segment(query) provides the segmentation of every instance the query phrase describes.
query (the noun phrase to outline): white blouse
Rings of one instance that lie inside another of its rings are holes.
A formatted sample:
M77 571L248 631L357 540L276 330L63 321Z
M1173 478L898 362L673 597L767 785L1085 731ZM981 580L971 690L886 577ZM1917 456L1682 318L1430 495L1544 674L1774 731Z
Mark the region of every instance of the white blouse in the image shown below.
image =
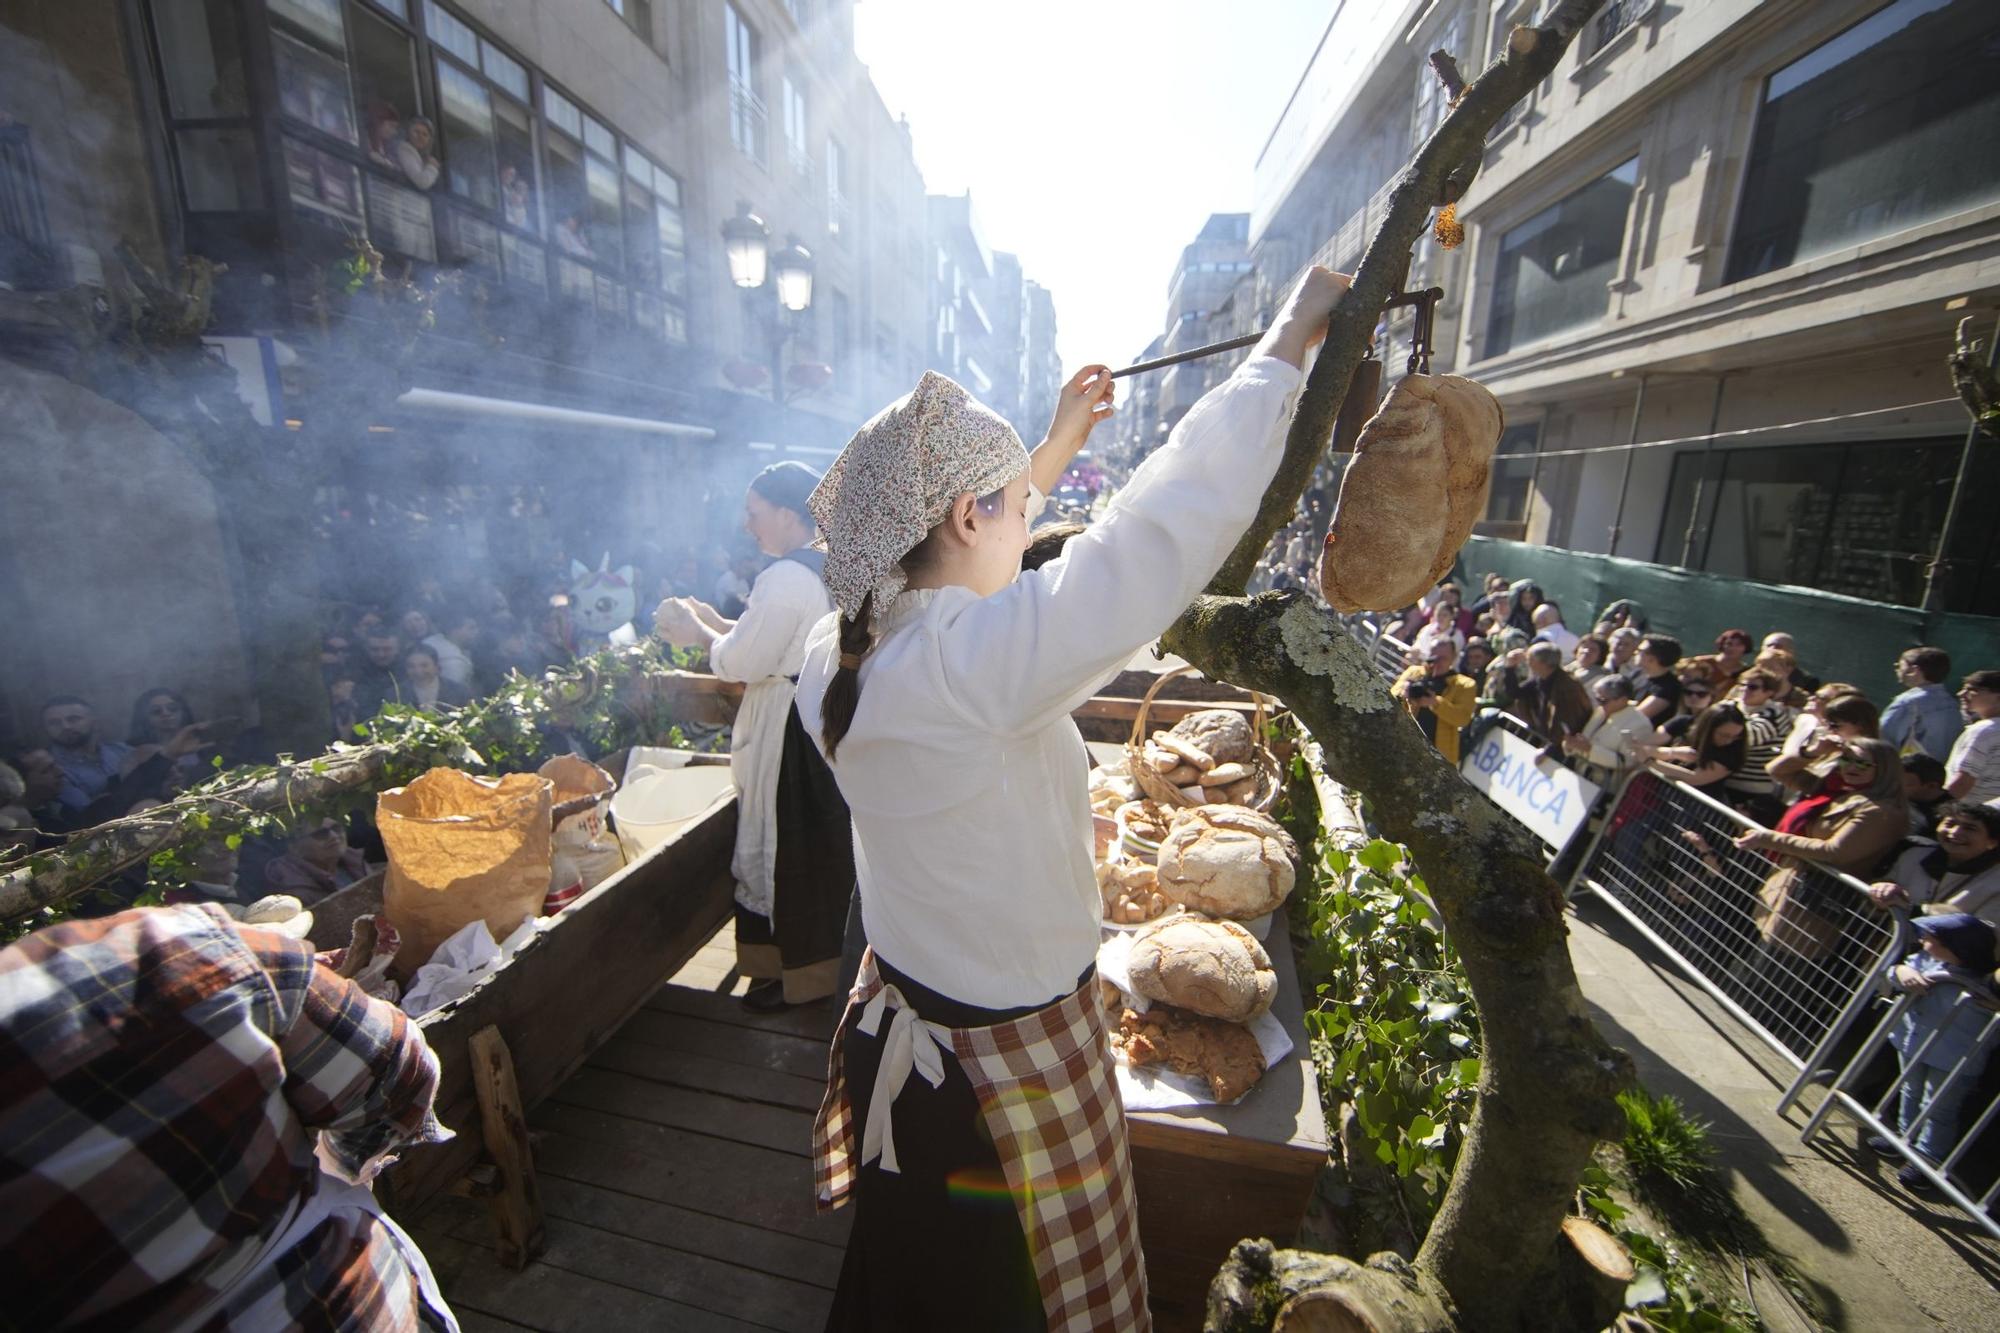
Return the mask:
M964 1003L994 1009L1040 1004L1067 994L1095 958L1102 911L1093 873L1086 751L1070 713L1165 629L1204 587L1250 522L1282 454L1282 429L1301 372L1280 360L1258 356L1198 402L1089 529L1071 540L1062 556L983 600L962 586L906 591L891 607L861 668L861 702L831 768L852 811L864 927L883 959L924 985ZM817 742L821 734L820 702L838 658L837 617L828 616L813 631L797 690L801 722Z

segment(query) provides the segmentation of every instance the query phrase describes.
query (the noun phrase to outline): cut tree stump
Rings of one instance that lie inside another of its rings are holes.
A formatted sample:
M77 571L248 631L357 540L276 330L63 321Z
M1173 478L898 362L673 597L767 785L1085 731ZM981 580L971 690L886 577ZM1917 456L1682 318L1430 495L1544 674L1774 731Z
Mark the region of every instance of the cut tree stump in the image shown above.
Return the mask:
M1572 1215L1562 1219L1558 1267L1576 1327L1601 1328L1614 1321L1625 1307L1625 1292L1636 1276L1636 1267L1629 1251L1620 1240L1587 1219Z
M498 1187L487 1196L496 1231L496 1254L502 1264L518 1271L543 1252L547 1242L529 1135L510 1051L496 1025L486 1027L471 1035L467 1044L486 1148L498 1173Z

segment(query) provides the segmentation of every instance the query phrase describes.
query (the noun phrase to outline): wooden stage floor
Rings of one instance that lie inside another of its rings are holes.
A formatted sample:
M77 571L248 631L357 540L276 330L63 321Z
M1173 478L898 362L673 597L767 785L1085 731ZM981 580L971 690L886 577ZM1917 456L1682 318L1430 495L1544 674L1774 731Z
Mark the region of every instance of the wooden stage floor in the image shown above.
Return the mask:
M849 1214L815 1215L812 1199L810 1125L823 1089L834 1007L831 1001L766 1017L748 1013L732 995L744 986L732 970L733 930L728 924L578 1071L530 1115L549 1244L541 1258L517 1273L500 1266L492 1250L492 1226L483 1201L441 1199L412 1227L467 1333L483 1330L643 1330L816 1332L823 1327L842 1259Z

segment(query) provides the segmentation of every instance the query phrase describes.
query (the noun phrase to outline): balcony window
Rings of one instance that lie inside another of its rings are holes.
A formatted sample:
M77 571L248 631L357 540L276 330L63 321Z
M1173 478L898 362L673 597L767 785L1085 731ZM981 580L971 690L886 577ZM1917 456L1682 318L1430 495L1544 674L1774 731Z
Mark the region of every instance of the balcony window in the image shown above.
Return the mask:
M781 90L783 122L788 160L794 174L802 180L809 181L812 174L812 158L808 137L806 97L800 85L791 74L783 77Z
M681 212L679 181L670 173L654 165L628 145L625 150L626 177L625 186L626 247L633 281L633 319L649 331L685 339L684 305L687 287L684 224Z
M844 147L830 136L827 142L827 227L830 235L839 236L849 228L851 208L848 198L848 182Z
M2000 52L1991 0L1897 0L1768 78L1744 178L1744 188L1724 281L1733 282L1791 266L1821 254L2000 200L2000 82L1993 74Z
M215 119L247 115L242 52L238 32L238 7L229 0L154 0L153 11L162 71L171 114L180 119Z
M1602 319L1608 304L1607 284L1617 269L1637 177L1636 157L1504 234L1499 244L1484 353L1487 357Z
M549 127L545 135L545 174L554 237L561 253L614 265L619 262L623 227L619 170L607 156L585 142L604 145L611 132L559 94L545 88L545 104L549 111ZM576 130L575 137L557 128L559 116ZM615 139L609 145L615 153Z
M531 119L527 107L497 96L493 101L497 174L502 217L508 226L539 234L541 227L536 204L533 163L534 153Z
M345 61L282 33L276 32L271 36L280 111L292 119L351 145L358 141Z
M496 131L492 100L485 85L442 56L436 60L437 89L449 192L490 212L497 209L499 201L495 147Z
M765 107L759 75L760 41L758 33L742 16L733 3L725 5L725 32L729 95L729 114L732 141L740 152L758 162L764 161Z
M414 46L407 33L356 5L349 10L349 30L354 99L370 151L381 155L377 163L392 166L390 136L401 131L408 117L421 113Z
M1592 19L1584 32L1582 58L1587 61L1606 48L1621 35L1658 8L1659 0L1610 0Z

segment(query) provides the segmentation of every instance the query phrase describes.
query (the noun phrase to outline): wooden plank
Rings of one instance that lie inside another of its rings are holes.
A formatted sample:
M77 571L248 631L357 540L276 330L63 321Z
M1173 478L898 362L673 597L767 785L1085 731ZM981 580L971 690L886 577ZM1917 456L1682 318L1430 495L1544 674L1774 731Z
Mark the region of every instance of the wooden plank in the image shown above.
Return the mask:
M552 1218L549 1247L540 1265L633 1289L690 1308L789 1333L816 1333L824 1324L831 1301L830 1289L663 1246L613 1231ZM460 1240L476 1240L477 1222L462 1224L453 1234Z
M431 1228L416 1236L454 1309L495 1316L541 1333L601 1333L605 1330L672 1330L676 1333L760 1333L759 1324L662 1298L622 1283L604 1281L537 1261L517 1273L500 1265L490 1250Z
M659 1012L679 1014L734 1026L784 1033L818 1041L823 1046L829 1043L842 1009L828 1000L811 1004L790 1007L774 1013L762 1014L746 1009L739 1000L682 986L668 985L657 990L647 1000L643 1008Z
M807 1159L673 1128L634 1121L583 1108L551 1103L535 1113L536 1126L544 1132L537 1145L543 1173L585 1180L622 1179L625 1192L812 1240L844 1245L849 1209L821 1217L815 1209L811 1165Z
M730 798L642 858L610 877L566 910L504 969L464 998L419 1020L442 1065L437 1111L444 1123L460 1130L474 1123L478 1112L465 1045L472 1033L496 1025L510 1048L523 1104L532 1108L600 1046L658 985L710 938L731 909L733 883L728 868L734 841L737 804ZM407 1214L445 1189L477 1159L476 1137L462 1133L449 1143L412 1148L385 1177L383 1194L399 1214Z
M586 1068L606 1068L660 1083L710 1091L733 1098L815 1113L825 1094L824 1079L810 1079L627 1040L621 1033L595 1052Z
M1147 1267L1151 1311L1159 1329L1198 1329L1202 1326L1207 1286L1235 1243L1246 1237L1267 1237L1281 1246L1290 1243L1309 1201L1314 1179L1294 1173L1276 1172L1141 1146L1134 1142L1132 1156L1140 1234Z
M518 1270L544 1250L546 1236L526 1122L509 1050L497 1027L489 1026L473 1034L467 1045L480 1111L483 1142L499 1173L499 1190L489 1198L496 1255L505 1266Z
M828 1070L829 1046L825 1040L813 1040L780 1033L734 1026L642 1009L627 1021L619 1034L628 1040L726 1061L824 1081Z
M645 1240L664 1247L720 1260L831 1290L836 1284L845 1253L840 1244L809 1240L730 1221L667 1202L645 1199L622 1191L620 1182L589 1183L551 1176L545 1181L544 1202L550 1216Z
M551 1103L580 1107L804 1157L811 1157L813 1112L734 1099L716 1093L653 1082L608 1069L585 1066L552 1094Z

